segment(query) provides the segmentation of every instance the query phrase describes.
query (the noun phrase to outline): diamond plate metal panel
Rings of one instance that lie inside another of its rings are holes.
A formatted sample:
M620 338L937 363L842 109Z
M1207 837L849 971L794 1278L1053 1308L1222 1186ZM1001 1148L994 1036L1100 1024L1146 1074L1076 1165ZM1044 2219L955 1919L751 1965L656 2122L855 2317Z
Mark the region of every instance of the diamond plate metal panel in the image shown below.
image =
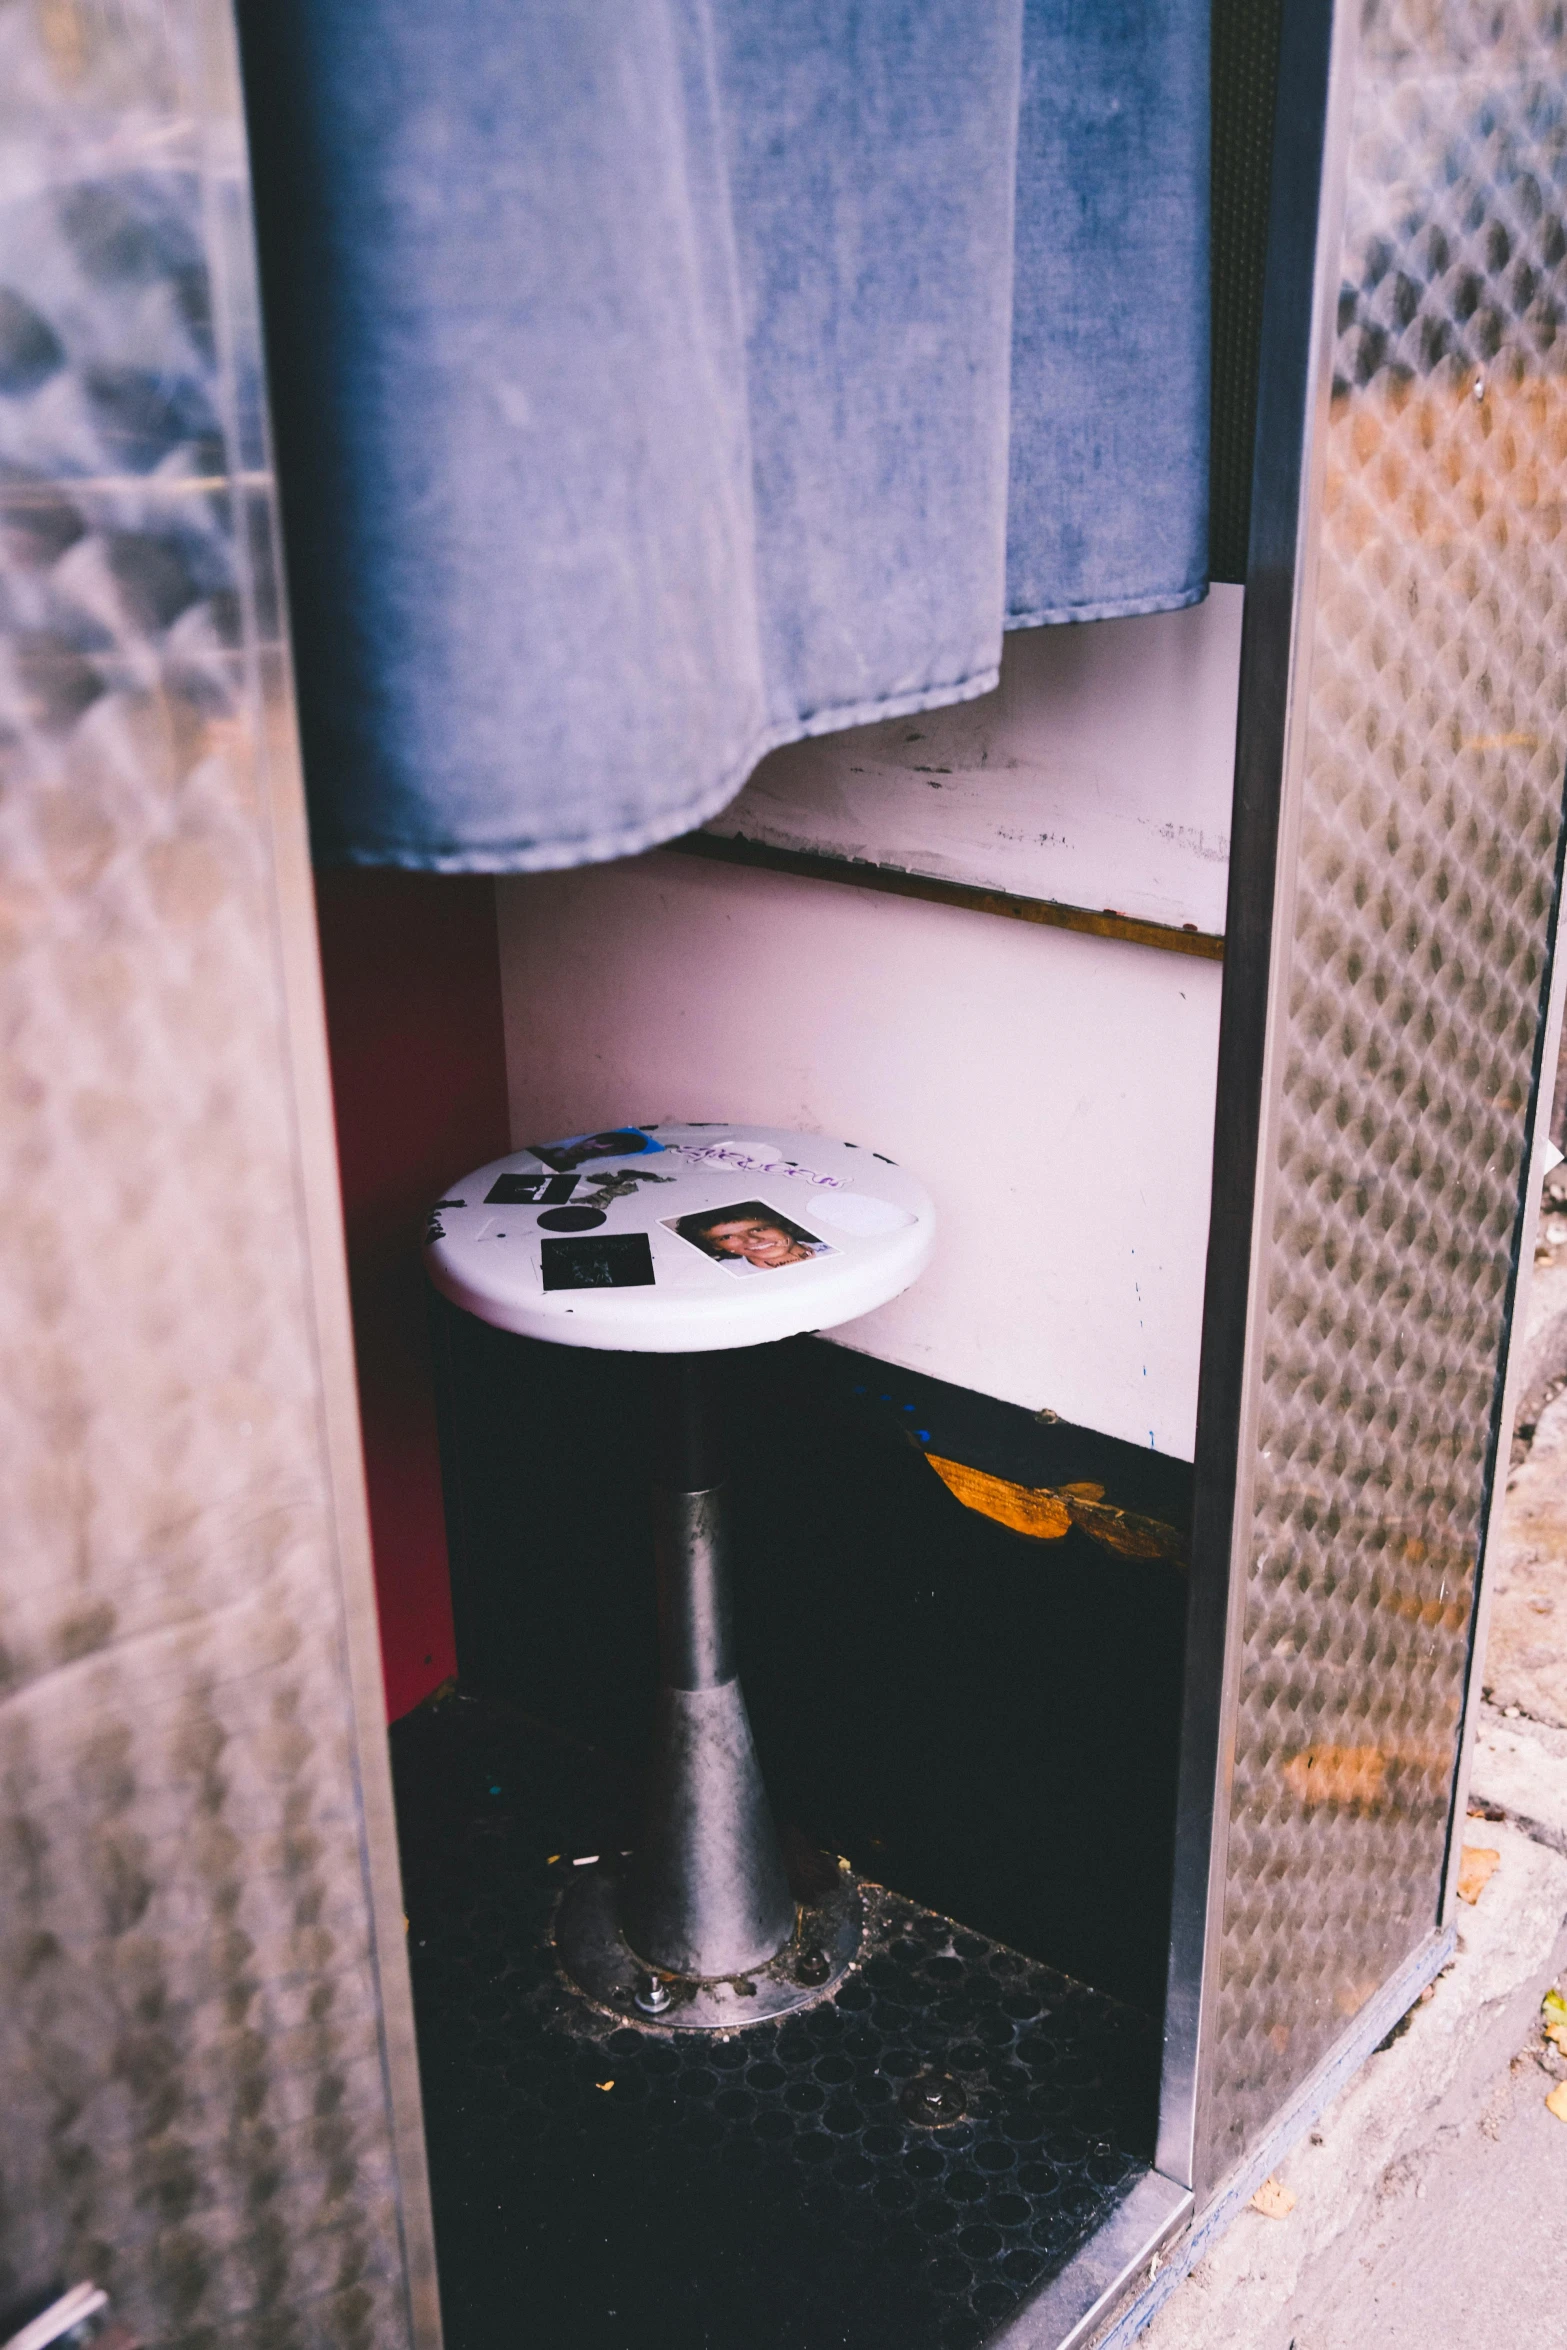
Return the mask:
M399 2162L398 2108L418 2122L366 1562L339 1494L329 1347L348 1381L340 1267L308 1244L313 1196L337 1212L318 1004L294 986L310 903L278 617L242 134L227 0L24 0L0 13L0 996L7 1105L0 1133L0 2039L0 2304L58 2277L94 2276L141 2335L169 2350L356 2350L438 2338L418 2168Z
M1437 1919L1513 1258L1562 817L1567 596L1567 36L1560 6L1526 0L1371 0L1353 98L1335 378L1328 426L1317 589L1300 665L1309 685L1287 968L1264 1134L1253 1513L1208 2090L1205 2176L1227 2172Z

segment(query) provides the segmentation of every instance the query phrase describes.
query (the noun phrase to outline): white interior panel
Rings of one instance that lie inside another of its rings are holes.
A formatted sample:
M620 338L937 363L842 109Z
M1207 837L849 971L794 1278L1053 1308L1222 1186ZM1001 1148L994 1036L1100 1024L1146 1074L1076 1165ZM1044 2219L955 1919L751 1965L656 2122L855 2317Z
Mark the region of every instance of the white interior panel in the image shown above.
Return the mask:
M1199 959L824 882L708 863L668 851L614 865L501 880L498 895L514 1144L640 1119L745 1120L822 1132L887 1152L931 1187L940 1218L934 1263L906 1295L833 1335L887 1360L1187 1458L1192 1451L1209 1183L1220 967Z
M887 721L794 744L765 758L740 796L706 829L794 850L816 851L1210 933L1223 930L1243 590L1216 584L1204 604L1167 614L1017 632L1006 638L1000 687L978 700L912 718Z

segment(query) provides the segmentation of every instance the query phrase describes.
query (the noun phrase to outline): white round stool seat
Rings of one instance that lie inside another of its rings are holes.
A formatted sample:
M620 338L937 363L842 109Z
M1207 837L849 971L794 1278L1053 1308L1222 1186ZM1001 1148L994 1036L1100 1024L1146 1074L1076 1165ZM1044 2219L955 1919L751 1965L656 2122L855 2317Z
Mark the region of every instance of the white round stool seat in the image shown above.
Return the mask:
M605 1131L532 1146L491 1162L460 1182L431 1210L425 1257L432 1281L453 1303L497 1327L556 1343L609 1350L682 1353L751 1346L840 1324L900 1294L926 1266L934 1239L934 1204L921 1185L880 1153L813 1135L750 1125L659 1125Z

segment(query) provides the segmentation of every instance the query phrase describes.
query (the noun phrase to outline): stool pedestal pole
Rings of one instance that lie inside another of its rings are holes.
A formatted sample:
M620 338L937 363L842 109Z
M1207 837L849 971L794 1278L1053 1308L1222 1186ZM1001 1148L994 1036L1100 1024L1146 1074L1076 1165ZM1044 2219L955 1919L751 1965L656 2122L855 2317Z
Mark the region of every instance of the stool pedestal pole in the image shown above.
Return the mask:
M661 1678L642 1829L621 1903L621 1927L628 1946L652 1968L684 1977L719 1978L746 1974L775 1958L795 1933L795 1912L736 1668L718 1399L707 1358L679 1356L655 1362L653 1511Z
M684 2029L734 2029L816 1998L842 1973L858 1946L860 1904L846 1867L828 1873L821 1896L796 1909L758 1761L735 1660L717 1357L688 1355L654 1358L654 1533L661 1677L640 1836L619 1883L604 1871L582 1872L563 1898L555 1939L565 1969L600 2005Z

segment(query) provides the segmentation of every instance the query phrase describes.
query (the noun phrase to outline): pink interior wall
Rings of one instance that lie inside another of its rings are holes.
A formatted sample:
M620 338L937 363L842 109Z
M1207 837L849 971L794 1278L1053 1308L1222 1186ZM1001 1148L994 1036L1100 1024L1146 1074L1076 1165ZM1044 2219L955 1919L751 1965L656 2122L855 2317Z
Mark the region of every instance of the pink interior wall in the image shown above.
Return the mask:
M388 1718L407 1712L454 1670L455 1659L420 1244L424 1211L452 1180L510 1147L494 887L488 879L332 869L317 874L318 913L350 1274Z

